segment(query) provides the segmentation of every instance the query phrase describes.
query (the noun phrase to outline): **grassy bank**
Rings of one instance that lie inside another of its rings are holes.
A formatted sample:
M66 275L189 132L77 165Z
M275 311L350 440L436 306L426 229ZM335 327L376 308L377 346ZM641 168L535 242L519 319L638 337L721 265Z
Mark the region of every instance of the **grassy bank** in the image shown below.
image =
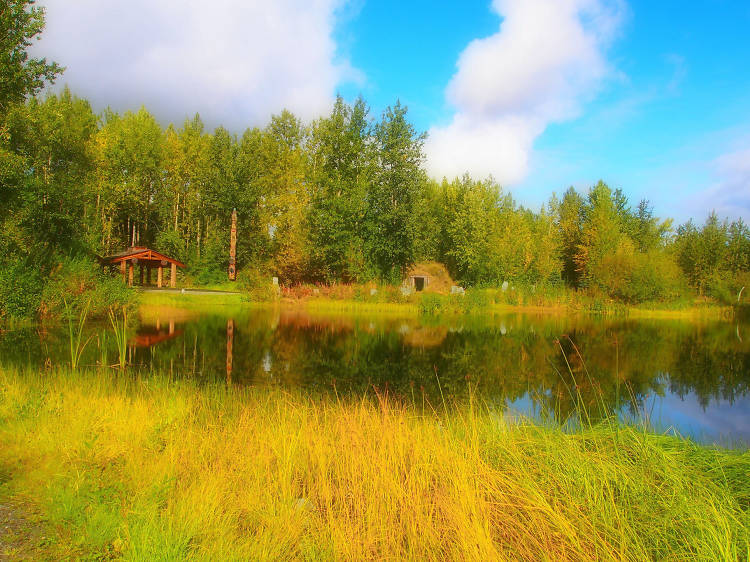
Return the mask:
M684 441L620 426L602 425L571 433L525 421L512 421L475 406L427 408L400 405L389 399L341 401L259 388L200 387L189 381L172 382L163 377L144 379L109 373L76 374L66 371L30 373L2 370L0 374L0 497L34 506L48 531L48 548L55 557L122 557L135 560L197 559L216 560L343 559L486 560L490 559L565 560L728 560L747 559L750 500L750 453L709 449Z
M699 304L682 306L678 308L661 308L657 305L626 306L620 303L611 303L599 306L582 306L578 303L552 302L538 304L518 303L513 304L482 297L471 291L467 291L466 295L456 295L452 296L421 293L402 298L397 302L389 302L361 299L341 299L328 296L311 296L298 299L290 298L280 299L281 306L304 308L312 311L393 314L402 315L445 316L468 314L519 313L548 314L584 314L647 319L704 319L708 320L729 319L734 317L734 311L731 307L714 304Z
M142 311L161 308L186 309L198 312L210 312L218 307L280 306L327 312L366 313L435 316L514 312L528 312L538 314L589 314L638 318L691 319L725 319L734 317L734 308L710 302L653 303L635 306L592 298L574 291L566 290L554 295L527 295L494 289L468 289L464 295L444 295L432 293L413 293L405 296L398 288L392 287L388 290L379 290L372 295L366 286L338 285L320 289L304 286L285 291L282 299L253 301L248 294L176 292L143 292L138 296Z
M141 308L146 307L167 307L193 309L198 311L203 310L209 311L215 307L226 307L247 306L251 304L242 294L234 293L226 293L218 292L214 293L172 292L146 291L139 293L139 304Z

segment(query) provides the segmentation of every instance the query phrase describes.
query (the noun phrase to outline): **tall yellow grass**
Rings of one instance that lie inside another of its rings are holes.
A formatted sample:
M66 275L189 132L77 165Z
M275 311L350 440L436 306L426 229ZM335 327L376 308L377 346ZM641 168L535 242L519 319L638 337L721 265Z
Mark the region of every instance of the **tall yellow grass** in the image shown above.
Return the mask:
M54 532L56 550L68 556L122 557L134 560L329 560L747 560L750 495L750 453L716 450L610 423L571 434L527 421L511 421L483 406L447 406L437 413L387 399L342 400L271 389L239 389L171 381L165 377L142 378L62 371L42 374L0 370L0 472L6 473L5 493L38 505Z

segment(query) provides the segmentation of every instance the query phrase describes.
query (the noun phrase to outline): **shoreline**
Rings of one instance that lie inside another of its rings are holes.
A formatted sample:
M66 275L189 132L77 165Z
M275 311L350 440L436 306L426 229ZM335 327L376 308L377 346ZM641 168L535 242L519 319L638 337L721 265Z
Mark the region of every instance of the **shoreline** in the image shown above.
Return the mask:
M142 292L139 296L139 307L141 311L150 307L166 307L209 312L213 307L239 306L243 308L267 308L276 307L295 310L302 309L313 312L372 313L387 315L419 316L436 318L466 315L521 314L550 315L580 315L592 317L633 319L698 320L732 320L734 316L734 307L715 304L694 305L683 308L644 308L637 306L620 305L602 312L565 305L525 305L495 304L481 305L466 311L455 309L435 314L426 314L420 311L420 302L374 302L316 296L299 298L282 297L273 302L249 301L240 293L202 291L198 289L187 290L182 294L177 290L160 292L156 291Z

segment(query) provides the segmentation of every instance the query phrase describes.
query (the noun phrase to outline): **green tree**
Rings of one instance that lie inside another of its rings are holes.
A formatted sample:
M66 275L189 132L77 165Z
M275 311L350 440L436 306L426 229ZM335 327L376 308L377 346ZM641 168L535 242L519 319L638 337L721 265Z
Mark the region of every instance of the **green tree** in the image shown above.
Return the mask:
M648 200L644 199L640 201L634 214L629 214L630 230L630 235L634 242L637 249L641 252L647 252L664 246L666 242L667 237L672 230L672 219L661 220L653 215L653 210Z
M583 219L584 200L572 186L565 193L558 207L555 199L551 201L552 206L557 208L559 230L561 235L563 268L562 273L563 279L570 285L576 287L580 285L580 271L576 262L576 256L581 243Z
M40 35L44 27L44 8L36 6L34 0L5 0L0 6L0 119L6 113L10 105L21 102L28 96L36 94L48 81L52 82L64 69L54 62L49 62L44 58L30 58L28 52L33 40Z
M368 117L369 109L360 97L352 108L338 95L330 116L319 120L313 124L310 142L310 171L311 203L308 221L313 252L313 266L320 277L328 281L361 279L364 273L361 269L361 259L356 259L362 247L362 221L364 214L367 190L371 180L373 168L369 144L370 126Z
M581 285L585 287L594 287L609 292L619 284L629 265L629 256L632 252L632 243L623 236L620 206L607 185L601 181L591 189L583 209L583 220L580 239L574 259Z
M691 220L679 227L674 243L674 249L677 260L692 286L696 289L700 295L708 294L731 303L741 287L746 285L750 278L747 274L750 261L750 232L741 219L730 224L726 220L720 220L716 213L712 211L701 228L697 228Z
M468 285L480 283L494 282L503 277L503 272L498 271L497 256L494 252L497 248L496 242L499 233L498 208L500 201L499 186L492 181L484 182L475 182L466 174L461 180L456 180L447 186L446 193L449 206L447 212L448 249L446 253L449 269L455 278Z
M166 133L164 143L164 162L166 187L161 205L161 211L164 218L168 215L171 228L179 233L186 243L186 259L199 259L206 228L205 220L206 198L211 178L210 159L210 136L204 133L204 124L197 113L192 119L186 119L179 131L170 126Z
M52 82L63 69L54 62L49 62L44 58L29 58L28 49L44 28L44 9L36 6L34 0L4 0L0 5L0 221L14 207L14 199L19 195L28 165L21 142L13 137L9 121L9 113L29 96L36 94L47 81Z
M414 260L416 253L416 240L419 226L416 221L415 209L424 189L426 177L422 167L424 158L423 149L425 134L418 134L411 123L406 119L407 108L398 103L393 107L388 107L375 127L374 142L377 153L377 169L367 194L367 206L365 220L365 244L374 268L383 279L397 280Z
M535 283L546 283L556 285L562 281L563 259L562 237L557 222L556 208L554 204L548 204L546 208L542 208L538 214L527 212L527 219L531 224L531 238L533 245L533 271L529 280Z
M730 224L728 230L728 239L726 259L726 268L733 273L750 271L750 230L741 217Z
M154 241L159 225L155 203L161 200L164 173L163 162L164 143L162 129L153 117L144 107L137 112L127 112L122 117L112 112L105 112L103 125L96 135L91 148L95 166L93 194L96 212L101 225L101 237L96 248L106 254L134 243L148 244Z
M691 283L701 295L705 294L712 281L722 269L727 254L728 228L726 221L721 221L714 211L708 217L703 227L699 230L690 221L678 229L677 249L679 262Z
M87 206L89 177L93 166L89 151L89 143L97 129L97 120L88 102L73 96L67 88L59 95L50 95L43 101L33 98L26 104L18 108L19 123L14 135L15 150L24 154L27 168L24 178L22 196L16 208L14 221L26 231L26 247L52 252L84 245L88 213L93 211Z
M238 266L250 265L256 267L266 261L270 255L267 217L264 208L266 182L264 182L267 161L264 155L266 142L263 132L257 127L244 132L237 146L237 158L234 164L238 188L236 200L234 204L238 212L238 237L237 260Z
M258 180L261 188L259 215L261 227L268 241L274 272L285 282L292 283L304 280L309 272L309 246L305 225L310 195L305 180L305 173L308 165L305 144L308 134L301 121L287 110L273 116L268 126L263 130L259 153L260 167Z

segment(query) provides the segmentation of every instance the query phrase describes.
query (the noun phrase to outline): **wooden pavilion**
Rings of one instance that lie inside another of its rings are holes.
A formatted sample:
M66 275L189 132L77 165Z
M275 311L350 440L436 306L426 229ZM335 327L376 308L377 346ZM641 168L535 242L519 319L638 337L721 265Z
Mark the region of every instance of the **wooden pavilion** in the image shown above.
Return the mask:
M109 256L98 258L103 267L119 266L123 281L127 281L129 287L134 285L134 267L139 266L139 284L144 286L144 270L146 273L146 284L151 285L151 269L157 269L157 287L161 288L164 284L164 267L170 266L169 284L172 288L176 287L177 267L184 268L186 264L146 247L133 246L122 252Z

